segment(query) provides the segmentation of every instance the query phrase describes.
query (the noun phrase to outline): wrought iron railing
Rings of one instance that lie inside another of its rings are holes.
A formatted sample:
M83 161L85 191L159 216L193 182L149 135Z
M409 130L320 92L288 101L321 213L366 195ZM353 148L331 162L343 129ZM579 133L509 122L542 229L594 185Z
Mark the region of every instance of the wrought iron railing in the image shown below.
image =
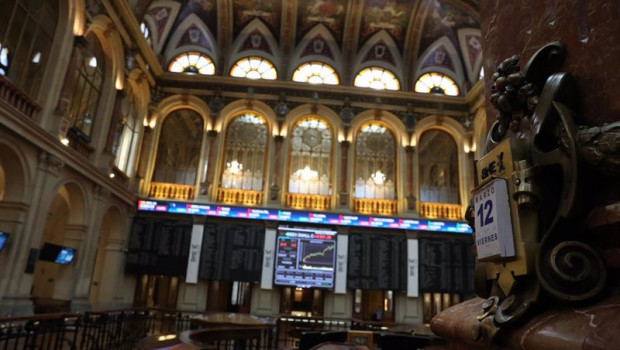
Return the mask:
M350 319L311 317L300 317L284 315L276 319L262 319L263 324L245 325L230 323L210 323L201 322L201 317L209 314L187 311L152 309L129 309L95 312L88 312L81 314L50 314L0 319L0 349L75 350L91 350L109 349L118 350L163 348L181 343L191 344L198 347L219 350L236 349L243 350L248 349L265 350L287 348L299 348L302 341L316 338L318 333L327 340L331 340L330 335L336 332L345 333L350 330L365 330L378 333L388 333L394 329L401 333L413 334L412 325L372 322Z

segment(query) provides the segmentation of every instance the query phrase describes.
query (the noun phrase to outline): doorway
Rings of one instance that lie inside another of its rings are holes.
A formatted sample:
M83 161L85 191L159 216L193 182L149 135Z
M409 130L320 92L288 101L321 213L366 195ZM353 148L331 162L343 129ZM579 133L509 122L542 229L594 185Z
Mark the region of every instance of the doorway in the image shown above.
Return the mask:
M353 318L367 321L386 322L394 322L394 292L391 290L366 290L356 289L354 293L353 311L352 312Z
M324 301L324 291L320 289L312 288L284 287L282 290L280 312L284 314L290 314L296 316L323 317Z
M137 280L136 291L134 299L134 307L147 307L173 309L176 308L177 302L179 283L179 278L175 276L149 275L140 275Z

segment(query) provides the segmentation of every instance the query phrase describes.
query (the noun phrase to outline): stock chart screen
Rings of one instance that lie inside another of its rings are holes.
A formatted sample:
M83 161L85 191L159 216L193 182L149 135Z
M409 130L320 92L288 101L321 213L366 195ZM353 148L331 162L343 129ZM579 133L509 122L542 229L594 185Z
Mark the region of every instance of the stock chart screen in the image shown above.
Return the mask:
M291 286L303 288L317 288L332 289L334 285L334 270L336 254L336 231L307 228L299 228L279 227L277 235L276 260L275 269L274 284L281 286Z

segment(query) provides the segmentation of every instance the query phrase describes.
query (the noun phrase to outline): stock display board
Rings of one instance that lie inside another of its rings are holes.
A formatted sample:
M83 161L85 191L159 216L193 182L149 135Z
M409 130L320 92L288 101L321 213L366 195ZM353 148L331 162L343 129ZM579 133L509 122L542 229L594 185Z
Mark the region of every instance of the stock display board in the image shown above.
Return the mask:
M303 288L317 288L332 289L334 285L334 272L336 256L336 231L322 229L306 228L279 227L277 234L276 254L274 284L281 286L291 286Z
M378 290L392 290L401 291L406 289L407 257L407 248L406 237L403 235L396 235L361 233L351 233L349 236L348 247L347 280L347 287L353 289Z
M129 243L125 269L126 273L167 275L172 276L184 276L186 272L192 224L190 221L156 219L152 218L136 217L133 222Z
M474 269L475 261L472 250L472 246L473 242L469 239L419 238L419 287L422 292L434 292L468 294L474 292Z
M468 223L462 222L417 219L410 219L387 217L381 217L361 215L346 215L331 213L296 211L272 209L226 206L164 201L138 200L138 211L157 212L233 218L251 219L288 222L367 227L390 229L401 229L425 231L459 233L471 234L472 230Z
M209 280L220 280L250 282L259 282L261 276L265 230L264 226L221 223L206 223L204 228L198 278Z

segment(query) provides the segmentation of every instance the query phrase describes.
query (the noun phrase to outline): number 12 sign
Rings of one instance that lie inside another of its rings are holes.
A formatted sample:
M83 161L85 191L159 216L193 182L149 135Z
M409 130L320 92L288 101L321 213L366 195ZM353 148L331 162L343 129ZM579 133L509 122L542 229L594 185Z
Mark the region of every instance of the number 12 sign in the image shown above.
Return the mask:
M515 257L514 239L511 220L510 206L506 180L501 178L495 178L475 191L474 196L475 222L475 234L478 260L492 260L496 258Z

